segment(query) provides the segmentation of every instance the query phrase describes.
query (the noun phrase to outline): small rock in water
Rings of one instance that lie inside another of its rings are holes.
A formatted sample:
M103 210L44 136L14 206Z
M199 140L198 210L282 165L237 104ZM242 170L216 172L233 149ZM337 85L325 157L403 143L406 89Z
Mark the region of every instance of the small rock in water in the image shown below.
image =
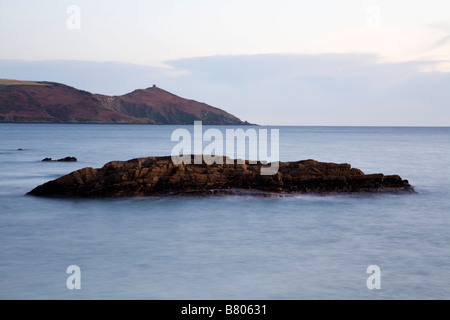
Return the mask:
M77 160L77 158L73 157L68 157L60 159L56 160L59 162L76 162Z
M76 162L77 160L77 158L73 157L64 157L66 158L57 159L59 160L54 160L51 158L46 158L41 161L48 162L52 161L63 162Z

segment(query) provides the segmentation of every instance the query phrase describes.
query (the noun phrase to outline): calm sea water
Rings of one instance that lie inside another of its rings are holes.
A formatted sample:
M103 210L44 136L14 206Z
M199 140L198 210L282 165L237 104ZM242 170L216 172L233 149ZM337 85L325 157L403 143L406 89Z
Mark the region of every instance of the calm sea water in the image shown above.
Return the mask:
M46 199L24 195L36 186L83 167L100 167L108 161L155 155L168 155L175 143L170 141L173 126L85 125L42 125L0 124L0 299L450 299L450 128L300 127L277 127L280 131L280 160L285 161L311 159L351 164L367 173L399 174L414 186L419 193L410 195L300 196L270 199L247 196L115 199ZM381 272L381 289L368 290L366 283L368 265L379 265ZM81 290L67 290L68 265L78 265L81 270ZM60 158L74 155L79 161L75 163L40 162L45 157Z

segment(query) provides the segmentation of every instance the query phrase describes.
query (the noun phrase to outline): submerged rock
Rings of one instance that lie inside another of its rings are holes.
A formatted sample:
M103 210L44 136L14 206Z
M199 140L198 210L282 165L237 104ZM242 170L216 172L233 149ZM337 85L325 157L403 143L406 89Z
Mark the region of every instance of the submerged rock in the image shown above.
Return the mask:
M359 169L351 168L351 164L340 164L320 162L313 160L307 160L295 162L280 162L278 172L273 175L260 175L261 163L251 165L248 160L241 164L226 164L225 157L223 164L174 164L170 156L165 157L155 157L139 158L126 161L113 161L106 164L101 169L87 168L78 170L37 187L28 193L32 195L55 197L123 197L177 194L239 194L238 190L283 194L312 193L326 194L333 193L378 192L414 192L413 188L408 182L397 175L370 174L366 175Z
M73 157L64 157L66 158L57 159L59 160L54 160L51 158L45 158L41 161L44 162L50 162L54 161L59 162L77 162L77 158Z
M56 160L56 161L61 162L77 162L77 158L73 157L67 157L60 159Z

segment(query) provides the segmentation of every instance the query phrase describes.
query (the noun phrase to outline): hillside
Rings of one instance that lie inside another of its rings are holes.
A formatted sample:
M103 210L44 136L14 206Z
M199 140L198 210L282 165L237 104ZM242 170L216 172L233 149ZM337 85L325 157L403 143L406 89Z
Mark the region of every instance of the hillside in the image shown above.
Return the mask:
M134 124L191 124L196 120L200 120L207 125L242 125L249 124L222 110L203 103L182 98L155 86L145 89L140 89L121 96L110 96L95 94L58 83L51 82L25 81L0 79L0 122L17 123L111 123Z

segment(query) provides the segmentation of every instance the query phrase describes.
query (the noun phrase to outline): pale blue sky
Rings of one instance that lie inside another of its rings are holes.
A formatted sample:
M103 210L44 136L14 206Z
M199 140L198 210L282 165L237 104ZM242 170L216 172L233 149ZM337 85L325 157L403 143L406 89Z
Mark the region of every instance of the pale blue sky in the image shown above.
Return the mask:
M106 94L121 94L138 87L147 87L155 83L174 93L206 102L229 111L246 120L262 124L352 125L450 125L449 87L450 61L450 0L411 1L395 0L300 1L296 0L225 0L105 1L67 0L49 1L3 0L0 4L0 78L17 78L39 80L60 81L79 88ZM80 10L80 28L70 29L66 23L73 17L66 9L75 4Z

